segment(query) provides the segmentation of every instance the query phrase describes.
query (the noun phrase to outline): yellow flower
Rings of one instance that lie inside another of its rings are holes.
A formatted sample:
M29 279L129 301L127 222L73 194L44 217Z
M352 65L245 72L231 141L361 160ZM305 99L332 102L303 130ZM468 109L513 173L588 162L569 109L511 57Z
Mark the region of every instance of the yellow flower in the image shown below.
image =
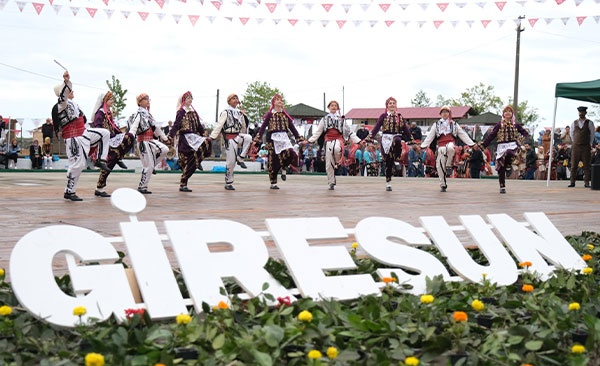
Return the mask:
M73 315L78 316L82 316L86 314L87 313L87 309L83 306L78 306L73 309Z
M432 303L434 301L434 297L433 295L425 294L420 297L420 302L426 304Z
M580 310L580 304L576 302L572 302L574 303L570 303L568 307L569 310L572 311Z
M578 164L578 168L583 168L583 162L580 161Z
M4 277L5 275L5 270L2 268L0 268L0 277Z
M532 266L532 262L528 261L523 261L525 262L522 262L518 264L520 268L526 267L530 267Z
M190 323L192 319L192 317L188 314L182 314L184 313L177 315L176 319L176 323L181 325L182 324L184 325Z
M353 249L357 249L359 245L357 242L353 242L351 246L352 248Z
M11 314L12 312L12 308L10 306L4 305L0 307L0 316L6 316Z
M454 321L457 322L465 322L468 320L468 316L467 313L460 311L455 311L453 314Z
M405 365L410 366L418 366L420 362L420 361L417 357L411 356L409 357L407 357L404 361Z
M167 365L160 363L158 363L153 366L165 366Z
M594 250L595 246L592 244L587 244L588 249L590 250Z
M313 359L317 359L322 358L322 353L320 351L316 350L310 350L308 354L308 358Z
M534 287L532 285L528 284L524 284L521 289L523 290L521 291L528 293L533 291L534 289Z
M225 310L229 308L228 304L223 301L220 301L217 306L218 306L219 309Z
M304 310L298 314L298 318L300 321L307 322L311 322L313 318L313 317L312 313L306 310Z
M585 347L581 345L575 344L577 345L572 346L572 350L571 348L572 353L580 354L585 352Z
M333 359L337 358L339 352L338 351L336 347L329 347L326 352L328 358Z
M471 304L472 308L476 311L479 312L485 309L485 306L483 302L477 299L475 299Z
M85 357L85 365L88 366L103 366L105 363L104 357L102 354L94 353L88 353Z
M382 280L382 282L386 283L386 284L394 282L396 282L396 279L392 277L383 277Z
M584 261L588 261L592 259L592 256L588 254L586 254L582 256L582 258Z
M583 268L582 273L585 274L591 274L593 271L594 270L590 267L585 267L587 268Z

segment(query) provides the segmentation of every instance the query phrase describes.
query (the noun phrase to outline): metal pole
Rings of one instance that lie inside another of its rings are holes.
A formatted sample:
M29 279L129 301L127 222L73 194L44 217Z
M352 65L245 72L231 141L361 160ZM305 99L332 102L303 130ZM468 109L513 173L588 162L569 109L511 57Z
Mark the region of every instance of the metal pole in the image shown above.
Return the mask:
M524 14L523 16L518 17L516 32L517 32L516 49L515 71L514 88L513 101L513 105L515 113L515 118L519 117L518 116L518 95L519 75L520 53L520 35L525 29L521 27L521 20L525 18Z
M216 107L215 122L219 121L218 120L219 112L219 89L217 89L216 98Z

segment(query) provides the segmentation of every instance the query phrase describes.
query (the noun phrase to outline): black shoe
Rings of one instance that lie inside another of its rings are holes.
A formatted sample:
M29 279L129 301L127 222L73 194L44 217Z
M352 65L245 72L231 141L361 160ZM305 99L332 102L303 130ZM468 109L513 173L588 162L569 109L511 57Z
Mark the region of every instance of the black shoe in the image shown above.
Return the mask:
M179 190L181 192L191 192L193 191L186 186L182 187L180 187Z
M95 190L95 191L94 195L98 197L110 197L112 196L104 191Z
M386 191L392 191L392 187L390 186L386 186Z
M447 186L442 186L440 190L440 192L446 192L447 190Z
M335 189L335 185L331 184L329 186L329 190L334 190Z
M590 184L588 183L583 186L586 188L591 188Z
M283 168L281 175L281 177L282 181L286 181L287 177L286 176L286 172Z
M235 190L235 189L232 184L226 184L224 188L226 189L224 190L231 190L231 191Z
M156 169L153 169L152 174L155 175L157 174Z
M122 160L118 160L117 163L118 166L123 169L128 169L128 168Z
M97 160L95 164L95 166L101 169L102 170L110 172L111 170L107 165L105 160Z
M567 186L570 187L575 187L575 183L571 183Z
M64 199L70 200L73 201L82 201L82 199L78 197L75 193L64 193Z
M500 187L500 192L501 194L505 194L506 192L506 191L505 187Z
M243 169L247 169L247 165L242 161L237 161L237 165L238 165Z
M145 189L139 189L138 187L138 192L142 193L143 194L152 194L152 192L144 188Z
M270 189L274 190L278 190L280 189L276 184L272 184L270 187Z
M203 169L202 164L198 164L198 165L197 169L201 171L203 171Z

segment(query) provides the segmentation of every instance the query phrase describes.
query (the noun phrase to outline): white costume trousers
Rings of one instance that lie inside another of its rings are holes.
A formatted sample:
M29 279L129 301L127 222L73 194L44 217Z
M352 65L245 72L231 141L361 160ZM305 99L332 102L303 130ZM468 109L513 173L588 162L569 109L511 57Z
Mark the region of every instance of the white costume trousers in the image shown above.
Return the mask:
M336 183L335 173L336 167L341 157L343 146L340 140L325 141L325 148L326 172L329 185L335 185Z
M441 187L447 187L446 178L447 174L446 169L453 167L454 156L455 154L454 143L451 142L446 145L437 148L436 161L436 167Z
M152 140L150 141L139 141L138 145L142 167L142 174L138 189L147 189L154 170L156 165L166 158L169 148L164 144L157 140Z
M65 139L66 150L69 163L67 174L67 184L65 192L71 194L76 192L76 186L82 171L86 165L90 147L97 146L99 150L98 155L101 160L106 160L108 152L110 135L108 130L101 128L86 128L83 134L79 136Z
M234 180L234 174L233 174L235 166L238 160L238 152L241 147L241 151L239 154L239 158L245 158L251 143L252 143L252 139L251 135L247 134L240 134L232 139L227 139L226 154L226 165L225 184L233 184Z

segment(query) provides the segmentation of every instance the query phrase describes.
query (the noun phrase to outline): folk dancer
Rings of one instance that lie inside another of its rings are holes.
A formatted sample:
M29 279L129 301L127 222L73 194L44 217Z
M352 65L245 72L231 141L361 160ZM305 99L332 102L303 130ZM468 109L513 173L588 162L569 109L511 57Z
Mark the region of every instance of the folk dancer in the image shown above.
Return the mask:
M246 120L242 112L238 107L240 103L238 96L235 94L230 94L227 98L228 107L220 114L217 124L213 130L209 137L209 141L216 139L222 132L224 139L224 144L226 151L226 163L225 184L224 188L227 190L235 190L234 184L234 171L236 163L245 170L247 167L243 160L246 156L253 138L248 134L244 133L247 129Z
M339 115L339 105L337 101L333 100L328 105L329 113L321 119L311 137L302 144L315 143L322 134L325 133L325 150L326 170L329 190L334 190L336 183L335 172L338 168L345 145L345 141L351 140L354 143L361 143L362 141L354 132L351 127L345 123L345 117Z
M128 168L121 160L131 149L135 142L135 137L131 132L123 133L114 121L112 109L114 102L113 92L109 91L99 96L94 109L95 113L92 126L98 128L103 128L109 131L110 136L108 157L107 162L108 167L112 170L118 164L123 170ZM100 197L109 197L112 196L104 191L110 171L102 170L99 176L96 189L94 195Z
M595 130L594 123L590 120L586 118L587 111L587 107L581 106L577 108L580 117L571 124L570 133L571 140L573 141L571 152L571 158L570 183L567 187L575 187L575 183L577 175L578 166L580 161L583 163L584 181L584 187L590 188L590 183L591 171L590 167L591 155L591 151L594 145L595 137Z
M512 106L508 105L503 110L503 119L495 125L491 132L481 144L485 148L491 143L494 138L497 138L497 142L496 161L495 166L499 176L500 194L506 193L505 184L507 166L510 170L515 155L521 150L518 143L519 134L525 138L530 134L519 124L515 121L514 110Z
M298 142L301 142L301 138L293 123L293 120L285 110L282 95L276 94L271 101L271 107L264 117L263 122L254 140L258 142L266 130L266 147L269 152L267 168L270 182L270 189L274 190L278 190L277 181L277 175L281 169L281 180L286 181L286 171L289 165L293 164L298 162L298 156L295 151L288 135L288 131L292 133Z
M179 191L184 192L192 192L187 185L189 179L200 165L204 158L211 156L211 142L205 136L206 131L197 112L192 105L193 98L192 93L188 91L183 94L179 100L179 108L177 112L174 124L170 127L168 135L173 142L178 132L179 135L177 151L178 153L178 163L182 169Z
M383 158L385 166L386 186L386 191L392 191L391 182L392 177L395 167L395 163L400 160L403 150L402 140L406 141L413 142L411 133L408 126L405 122L403 116L397 112L397 102L395 98L389 97L386 101L386 111L380 115L376 123L369 134L369 138L373 138L381 129L382 134L381 143L383 150Z
M65 143L69 166L67 172L67 182L64 194L64 198L71 201L83 201L76 194L77 184L82 171L86 165L90 147L98 146L100 160L99 158L95 164L103 170L110 171L111 169L107 166L106 162L109 146L109 133L106 129L100 128L86 128L86 117L77 104L73 102L74 94L69 72L65 71L63 75L64 82L56 86L54 90L58 100L52 111L53 122L56 134L60 131Z
M436 168L440 184L440 188L441 192L446 192L447 188L447 176L450 176L453 169L453 165L455 153L456 139L458 138L471 148L475 144L464 130L452 119L450 107L442 106L439 113L441 117L431 128L426 138L421 144L421 148L426 148L433 144L433 149L436 153Z
M142 174L138 187L138 191L143 194L152 194L148 189L149 182L157 164L164 160L168 152L168 148L162 141L166 143L170 143L170 139L164 134L163 130L157 127L154 118L149 112L150 104L150 99L147 94L143 93L137 96L138 111L130 117L129 131L136 134L138 143L138 148L142 165Z

